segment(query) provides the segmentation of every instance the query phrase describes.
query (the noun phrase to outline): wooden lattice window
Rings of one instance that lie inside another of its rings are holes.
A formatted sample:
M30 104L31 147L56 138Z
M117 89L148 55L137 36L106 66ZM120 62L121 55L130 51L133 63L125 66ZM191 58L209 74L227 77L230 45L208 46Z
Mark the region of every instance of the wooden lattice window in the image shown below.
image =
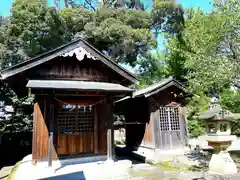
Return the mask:
M88 133L93 133L94 129L93 121L92 108L90 107L83 107L79 105L63 105L58 109L57 124L58 134L61 135L80 135Z
M160 130L163 131L168 131L172 130L173 131L180 130L179 113L179 112L178 108L166 107L161 107L159 113L160 111Z
M179 109L177 108L172 108L172 111L170 111L170 115L171 125L171 130L180 130L179 114Z

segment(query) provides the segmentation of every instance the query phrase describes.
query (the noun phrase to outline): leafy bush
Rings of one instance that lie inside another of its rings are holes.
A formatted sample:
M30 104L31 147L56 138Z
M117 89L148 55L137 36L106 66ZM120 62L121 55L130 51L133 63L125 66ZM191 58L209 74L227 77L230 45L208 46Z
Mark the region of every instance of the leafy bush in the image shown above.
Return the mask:
M220 101L222 106L233 113L239 114L240 112L240 92L236 92L230 89L224 89L223 91L222 89ZM232 134L235 135L240 136L240 119L239 119L232 121Z
M204 127L205 129L203 122L199 121L195 119L191 119L193 120L188 120L188 128L189 134L191 138L195 138L204 134Z
M190 99L188 99L187 112L188 125L188 129L190 137L197 137L204 134L204 129L205 129L203 121L197 120L197 116L201 115L199 114L206 111L207 111L210 102L210 98L208 98L202 91L199 96L195 96Z

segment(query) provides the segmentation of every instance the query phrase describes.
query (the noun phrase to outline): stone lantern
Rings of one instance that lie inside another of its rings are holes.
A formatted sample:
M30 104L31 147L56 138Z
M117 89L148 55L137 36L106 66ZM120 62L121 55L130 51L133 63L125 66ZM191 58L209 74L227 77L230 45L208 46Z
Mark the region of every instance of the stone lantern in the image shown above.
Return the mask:
M214 98L213 98L210 106L207 112L203 113L198 118L205 121L206 137L206 141L208 142L208 146L210 146L214 148L214 150L220 151L224 151L230 146L232 141L236 140L238 138L234 135L231 135L231 121L235 119L235 115L229 111L228 110L224 110L220 105L218 99Z

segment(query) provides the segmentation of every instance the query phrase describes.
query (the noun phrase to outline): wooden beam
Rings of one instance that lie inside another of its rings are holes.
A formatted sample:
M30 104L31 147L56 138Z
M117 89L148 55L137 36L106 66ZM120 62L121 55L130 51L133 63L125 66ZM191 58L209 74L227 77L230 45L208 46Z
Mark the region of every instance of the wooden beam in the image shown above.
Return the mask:
M52 158L53 142L54 126L54 104L51 103L50 105L50 109L49 111L50 115L49 122L49 135L48 150L48 167L51 167L52 165Z
M86 93L84 94L79 93L73 94L68 94L64 92L62 93L58 93L60 94L55 93L55 96L71 96L86 97L102 97L107 95L99 93L93 94L89 94L91 93L87 94ZM43 96L47 96L52 93L36 93L32 92L32 94Z

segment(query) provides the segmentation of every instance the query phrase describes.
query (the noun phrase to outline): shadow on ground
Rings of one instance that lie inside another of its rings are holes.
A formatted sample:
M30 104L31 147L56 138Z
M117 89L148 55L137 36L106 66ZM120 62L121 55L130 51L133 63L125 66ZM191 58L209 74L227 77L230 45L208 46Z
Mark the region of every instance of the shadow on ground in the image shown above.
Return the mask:
M41 179L44 180L84 180L86 179L84 175L83 171L78 171L80 172L77 172L66 174L55 176L47 178Z
M201 154L203 153L198 153L192 152L194 153L190 153L186 155L189 160L194 161L196 161L200 164L196 165L192 165L189 169L189 171L197 172L201 172L209 170L208 169L209 162L211 158L211 153Z

